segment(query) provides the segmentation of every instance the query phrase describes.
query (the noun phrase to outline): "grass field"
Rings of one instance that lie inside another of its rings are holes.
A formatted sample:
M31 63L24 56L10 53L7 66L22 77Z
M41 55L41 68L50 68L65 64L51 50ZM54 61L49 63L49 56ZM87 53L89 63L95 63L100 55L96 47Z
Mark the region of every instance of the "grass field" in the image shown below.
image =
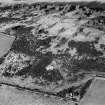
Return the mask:
M74 103L70 102L64 102L63 100L59 100L59 99L53 97L51 98L52 97L47 97L42 95L39 93L32 92L34 93L27 91L19 90L15 88L4 85L3 85L1 86L0 87L0 105L74 105Z
M91 85L89 89L83 99L81 100L80 105L104 105L105 103L105 79L101 78L96 78Z
M0 57L1 57L8 52L11 47L12 44L15 38L15 37L8 36L3 34L0 34Z

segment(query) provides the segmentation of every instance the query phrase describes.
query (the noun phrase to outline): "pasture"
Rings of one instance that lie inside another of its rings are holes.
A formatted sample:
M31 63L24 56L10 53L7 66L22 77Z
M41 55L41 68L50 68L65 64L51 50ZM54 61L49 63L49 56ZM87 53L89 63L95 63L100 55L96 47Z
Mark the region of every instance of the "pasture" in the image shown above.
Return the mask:
M0 57L1 57L8 52L11 47L12 44L15 39L15 37L7 35L0 33Z

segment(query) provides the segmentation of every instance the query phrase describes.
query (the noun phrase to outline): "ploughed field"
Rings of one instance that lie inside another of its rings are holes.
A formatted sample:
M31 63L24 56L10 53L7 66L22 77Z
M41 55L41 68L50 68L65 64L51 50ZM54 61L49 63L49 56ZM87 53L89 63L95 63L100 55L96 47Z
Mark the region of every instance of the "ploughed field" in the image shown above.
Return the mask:
M70 99L77 102L83 97L87 89L91 83L94 76L100 74L104 77L105 67L105 17L104 8L99 7L94 9L91 5L83 3L41 3L33 3L31 4L18 4L1 6L0 9L0 33L1 31L0 40L0 83L13 86L16 86L33 91L33 90L37 89L41 92L44 92L48 94L60 97L66 100ZM10 36L5 36L4 33L8 35Z

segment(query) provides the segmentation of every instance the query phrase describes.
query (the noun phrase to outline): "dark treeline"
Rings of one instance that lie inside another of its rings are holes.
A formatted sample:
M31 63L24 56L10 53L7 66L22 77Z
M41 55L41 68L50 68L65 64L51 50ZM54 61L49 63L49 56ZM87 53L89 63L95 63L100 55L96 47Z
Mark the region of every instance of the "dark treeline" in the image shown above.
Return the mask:
M5 10L12 9L16 10L27 7L28 8L30 9L33 8L39 9L37 8L42 9L47 9L49 7L59 6L59 8L63 7L67 5L72 5L74 7L77 5L81 6L79 7L84 7L85 6L91 9L99 11L97 10L105 10L105 3L103 3L96 1L89 2L85 1L87 2L52 2L54 3L48 2L38 2L30 4L29 4L25 2L26 3L20 3L16 4L12 5L14 4L9 4L8 6L8 4L4 6L1 5L0 8L0 10Z

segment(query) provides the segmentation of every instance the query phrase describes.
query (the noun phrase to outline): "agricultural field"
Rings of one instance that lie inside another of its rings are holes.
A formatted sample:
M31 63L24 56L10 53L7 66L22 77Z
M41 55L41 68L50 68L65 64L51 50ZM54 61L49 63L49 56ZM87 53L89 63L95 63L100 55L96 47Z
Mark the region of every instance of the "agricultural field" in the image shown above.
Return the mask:
M7 54L11 47L13 42L15 39L16 38L12 36L8 36L2 33L0 35L0 57L1 59L3 55L4 56L6 54Z
M103 78L101 78L99 77L95 79L90 87L87 92L83 99L81 100L80 105L104 105L105 101L104 99L105 95L105 91L104 93L105 87L105 79Z
M17 99L21 104L11 97L11 96L7 95L7 98L3 100L0 98L1 102L8 102L9 96L13 99L16 105L25 105L21 102L27 103L27 98L33 96L27 95L28 93L22 91L27 90L33 92L37 92L60 98L64 102L70 105L75 104L73 105L78 105L81 100L84 96L95 77L100 75L104 78L105 68L105 10L105 4L97 2L64 2L66 3L60 2L55 2L51 3L45 2L26 3L26 2L18 3L11 3L7 4L5 3L0 5L0 84L6 86L5 90L1 85L0 92L4 91L12 93L11 86L13 90L13 96L14 98L15 92L17 95ZM25 102L19 99L19 95L24 98L24 95L20 94L18 88L23 92L26 96ZM34 93L33 97L38 97ZM3 105L7 105L4 103L0 103ZM53 99L50 97L51 101ZM30 100L28 104L30 105ZM43 105L42 103L38 105ZM52 103L49 105L53 105Z

